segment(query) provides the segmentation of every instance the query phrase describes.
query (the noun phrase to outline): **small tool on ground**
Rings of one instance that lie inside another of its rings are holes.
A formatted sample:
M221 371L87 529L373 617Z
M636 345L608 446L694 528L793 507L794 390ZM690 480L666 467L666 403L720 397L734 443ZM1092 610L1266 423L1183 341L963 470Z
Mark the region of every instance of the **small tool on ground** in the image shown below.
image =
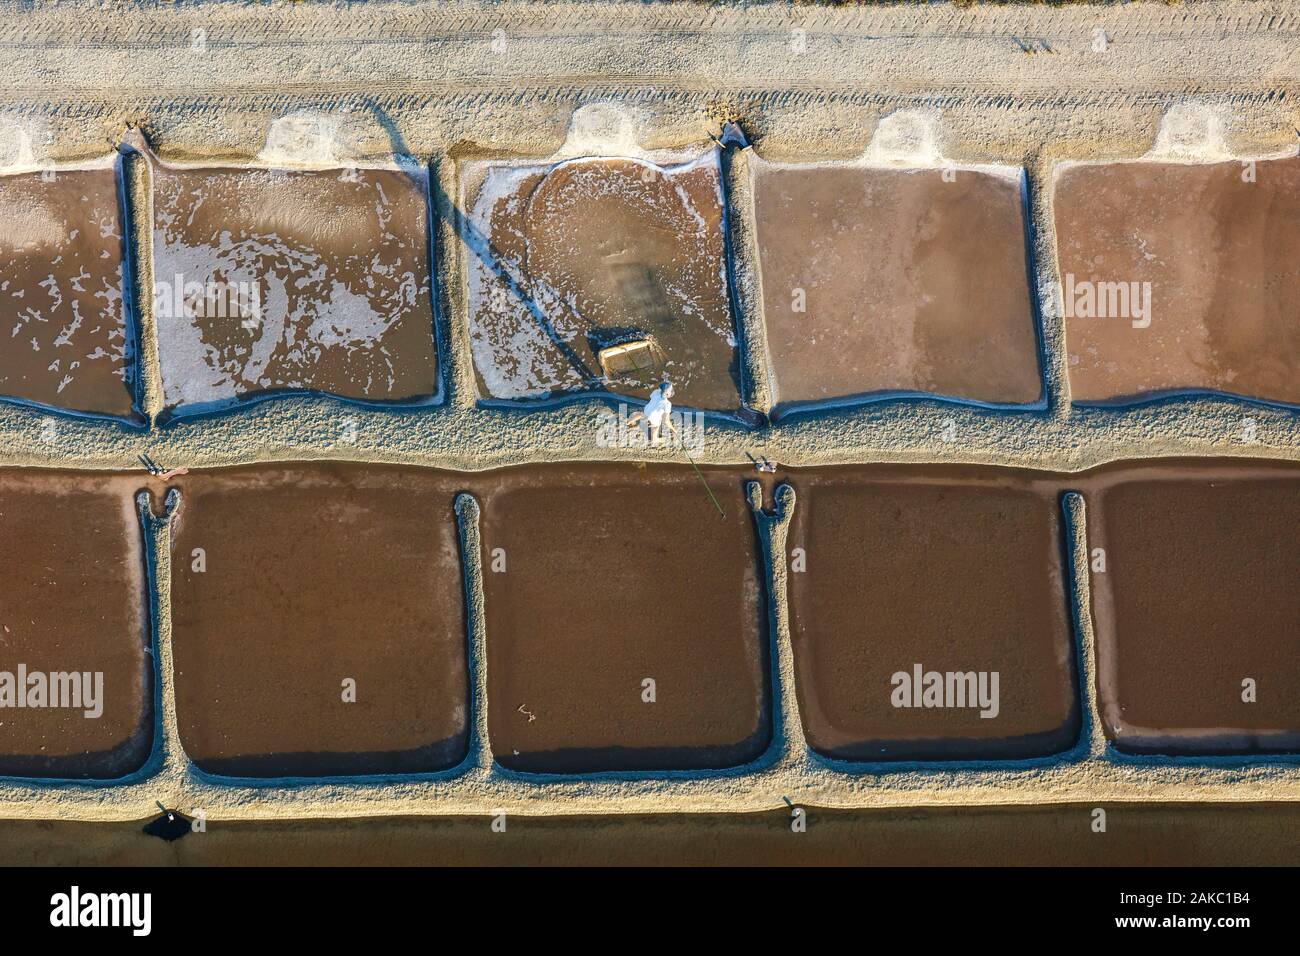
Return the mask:
M183 467L172 469L164 469L145 454L139 454L138 459L148 472L155 477L165 481L177 476L188 474L188 468Z

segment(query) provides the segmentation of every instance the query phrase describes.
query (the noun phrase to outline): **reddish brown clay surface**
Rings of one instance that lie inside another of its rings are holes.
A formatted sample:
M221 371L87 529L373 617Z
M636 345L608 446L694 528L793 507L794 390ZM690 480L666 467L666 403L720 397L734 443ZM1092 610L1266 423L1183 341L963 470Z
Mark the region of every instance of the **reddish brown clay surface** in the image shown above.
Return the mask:
M142 533L134 502L135 482L125 478L100 478L56 472L8 472L0 478L0 697L0 775L105 779L125 776L143 767L152 745L153 678L147 617Z
M489 736L496 761L506 768L529 772L578 772L721 768L742 764L760 756L770 741L769 665L763 571L752 514L743 496L743 476L735 470L702 472L726 515L721 517L702 482L688 467L620 466L545 467L498 471L483 488L482 532L486 615Z
M52 180L38 172L0 176L0 394L64 410L124 417L133 415L134 346L124 303L123 231L115 166L93 169L56 171Z
M155 309L166 406L212 407L255 393L276 390L315 390L358 400L385 402L423 399L437 392L438 370L434 339L428 237L427 176L422 172L372 169L299 171L211 168L180 169L161 165L154 170Z
M1075 402L1119 402L1165 392L1209 390L1286 403L1300 403L1300 323L1295 316L1300 286L1300 157L1283 160L1196 165L1140 162L1071 166L1058 173L1054 201L1071 389Z
M177 711L182 745L199 768L215 774L260 777L437 771L457 764L467 752L467 639L452 479L437 472L325 464L229 470L218 474L192 474L175 481L183 496L173 539L172 602ZM344 700L348 680L355 682L355 702Z
M850 760L1028 758L1066 750L1076 741L1080 723L1059 506L1052 485L1024 472L973 467L911 468L876 466L794 472L790 480L798 496L789 536L789 601L799 706L810 747L826 756ZM975 672L977 689L962 705L957 695L932 698L924 692L931 672L943 676ZM981 672L997 709L975 706ZM998 673L998 694L992 695L992 672ZM920 688L896 679L900 672Z
M735 330L727 295L720 174L715 154L692 163L664 168L628 159L578 159L546 169L492 167L467 222L470 265L470 335L480 394L491 399L538 399L591 388L645 398L661 376L674 382L679 405L711 410L735 410L740 404ZM647 338L653 342L657 364L640 379L619 377L604 381L597 355L601 348Z
M777 402L783 406L894 392L921 392L993 404L1030 404L1040 399L1041 388L1034 314L1029 295L1025 233L1019 179L961 169L948 182L940 169L905 170L856 167L789 167L758 164L754 192L764 313Z
M1288 464L1177 462L1112 470L1099 474L1087 495L1090 547L1105 549L1105 573L1091 572L1098 661L1099 693L1105 731L1119 749L1142 753L1238 753L1300 750L1300 535L1300 467ZM1247 680L1254 682L1254 702L1245 700Z

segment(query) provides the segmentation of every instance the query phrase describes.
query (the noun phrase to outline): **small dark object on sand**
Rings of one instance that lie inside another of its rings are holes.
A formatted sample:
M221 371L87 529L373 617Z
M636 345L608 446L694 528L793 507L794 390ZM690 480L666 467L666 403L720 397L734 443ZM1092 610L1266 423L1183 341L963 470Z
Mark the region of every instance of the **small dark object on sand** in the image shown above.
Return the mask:
M162 812L158 817L152 820L144 826L142 832L148 835L160 838L168 842L172 842L185 836L191 832L192 819L176 810L169 810L160 803L156 803Z

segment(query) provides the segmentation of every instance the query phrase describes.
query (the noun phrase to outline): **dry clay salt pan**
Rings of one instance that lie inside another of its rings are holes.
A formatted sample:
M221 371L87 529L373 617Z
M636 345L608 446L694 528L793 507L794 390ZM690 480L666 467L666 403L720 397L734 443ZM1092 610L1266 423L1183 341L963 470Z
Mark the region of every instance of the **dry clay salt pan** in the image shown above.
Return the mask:
M1170 106L1161 119L1154 143L1146 153L1138 157L1120 155L1079 160L1065 159L1052 163L1053 183L1063 170L1076 165L1100 165L1118 162L1143 162L1196 164L1285 158L1296 155L1296 148L1256 155L1240 153L1228 146L1228 134L1238 120L1233 110L1222 105L1199 103L1181 103ZM898 110L881 119L866 149L856 160L802 163L774 162L755 157L760 166L815 166L819 165L912 168L947 168L977 171L1015 178L1021 177L1020 167L997 164L958 164L946 158L941 148L942 114L938 109ZM1059 306L1059 294L1054 301Z
M1163 115L1152 147L1142 156L1103 157L1085 160L1062 160L1051 163L1048 205L1060 174L1071 167L1133 163L1204 165L1228 162L1248 163L1296 156L1295 149L1248 155L1234 151L1228 144L1229 132L1242 120L1232 110L1217 104L1185 103L1172 105ZM947 160L940 147L942 115L936 109L899 111L882 118L868 147L857 160L822 163L770 163L756 157L752 162L759 177L765 168L795 169L810 166L876 168L970 170L1017 179L1025 189L1024 172L1018 167L995 165L956 165ZM1064 313L1062 284L1046 270L1046 258L1039 256L1038 277L1044 311L1050 319L1059 319ZM1187 395L1214 393L1214 389L1192 390ZM1048 235L1055 231L1050 221L1041 234ZM834 400L818 404L838 404Z
M1223 162L1279 159L1296 155L1295 149L1277 151L1260 155L1247 155L1233 151L1228 144L1227 135L1235 120L1233 111L1223 106L1200 103L1184 103L1171 106L1163 115L1152 147L1142 156L1119 156L1077 160L1068 158L1052 164L1052 188L1056 185L1061 175L1072 166L1106 165L1118 162L1134 162L1208 164ZM1064 311L1063 292L1059 280L1051 280L1045 305L1053 317L1060 317Z

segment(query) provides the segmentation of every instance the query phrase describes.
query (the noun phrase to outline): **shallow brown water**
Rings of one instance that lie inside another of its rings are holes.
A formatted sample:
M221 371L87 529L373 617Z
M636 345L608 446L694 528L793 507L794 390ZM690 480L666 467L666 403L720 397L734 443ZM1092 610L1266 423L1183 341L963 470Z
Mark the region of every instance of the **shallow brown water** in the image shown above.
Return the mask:
M660 865L1117 866L1292 866L1300 839L1300 804L1108 804L1106 834L1091 832L1093 805L1074 804L1032 807L978 807L842 811L807 807L807 832L792 834L788 810L738 814L509 817L506 833L493 832L490 817L398 818L240 823L209 821L207 832L169 843L140 833L142 822L113 824L36 821L0 821L0 863L7 865L340 865L344 866L439 865Z
M376 169L292 171L225 168L179 168L159 164L154 171L154 257L160 357L166 406L211 406L256 393L275 390L314 390L359 400L386 402L425 398L437 392L438 370L434 338L428 237L427 176L423 173Z
M1058 176L1054 199L1059 261L1067 302L1065 323L1071 393L1076 402L1112 402L1168 391L1209 390L1287 403L1300 403L1300 325L1295 318L1300 292L1300 157L1254 163L1184 164L1137 162L1069 167ZM1150 316L1086 315L1084 282L1137 283L1150 283Z
M124 303L123 222L119 204L116 166L106 168L56 171L52 181L35 172L0 176L0 394L60 409L125 417L132 416L135 350Z
M183 498L173 545L172 602L177 712L184 751L202 769L217 774L258 777L434 771L456 765L466 753L468 717L467 649L458 538L453 509L455 484L438 472L324 464L238 470L177 479ZM355 702L344 701L344 680L355 681ZM205 570L196 571L194 550L202 548Z
M623 464L529 466L469 475L385 466L320 464L239 468L179 477L182 505L175 520L172 589L177 704L183 746L199 767L217 774L267 776L430 771L455 765L468 747L467 634L453 499L463 489L482 502L490 744L501 765L526 772L710 769L741 764L761 756L772 734L765 578L753 518L742 492L750 469ZM1121 749L1139 752L1223 753L1300 750L1300 675L1294 655L1297 467L1286 463L1187 461L1117 464L1072 476L969 466L862 466L785 470L762 478L769 504L775 484L788 480L799 495L789 536L789 596L799 702L810 744L822 754L856 760L1021 758L1066 750L1078 734L1074 645L1070 633L1058 495L1077 488L1088 500L1089 548L1106 550L1107 570L1092 572L1101 696L1106 731ZM0 772L113 775L134 769L147 751L142 571L131 493L146 481L129 476L13 472L0 485L0 554L14 589L1 606L6 669L93 669L47 656L64 650L104 666L112 718L75 724L53 711L0 712ZM999 673L997 717L980 717L988 703L894 701L897 673ZM1244 678L1257 681L1258 702L1240 700ZM356 681L356 703L341 694L348 678Z
M727 517L720 517L700 479L688 468L627 465L516 468L495 473L481 489L487 643L489 730L495 760L509 769L539 772L714 768L741 764L762 754L771 736L764 572L758 552L755 527L737 471L702 470ZM646 679L654 681L654 702L646 701Z
M31 674L75 673L92 675L78 692L82 706L0 707L0 775L115 779L137 770L146 762L152 742L153 674L147 622L141 530L132 496L140 484L128 478L105 479L60 472L7 472L0 480L0 671L17 676L21 665ZM87 709L86 690L98 697L98 707ZM52 680L44 702L52 703ZM94 674L101 675L97 694Z
M961 169L947 182L939 169L896 170L855 167L784 167L759 164L753 183L765 323L778 404L785 405L896 391L915 391L989 403L1020 404L1036 402L1041 392L1037 341L1029 288L1020 184L1015 179Z
M1142 753L1238 753L1300 750L1300 514L1300 468L1290 464L1182 462L1103 472L1096 490L1088 492L1090 547L1106 549L1106 571L1091 573L1097 636L1100 704L1105 731L1120 749ZM1256 682L1255 702L1242 700L1246 678Z
M824 755L853 760L1026 758L1069 749L1079 732L1078 696L1063 558L1061 518L1054 488L1028 472L970 467L897 468L867 466L794 472L788 477L798 496L791 530L790 617L800 708L810 746ZM912 681L918 664L924 673L998 672L998 709L965 705L928 706L921 688L899 691L893 675L902 672ZM803 551L806 570L798 571L796 548Z

